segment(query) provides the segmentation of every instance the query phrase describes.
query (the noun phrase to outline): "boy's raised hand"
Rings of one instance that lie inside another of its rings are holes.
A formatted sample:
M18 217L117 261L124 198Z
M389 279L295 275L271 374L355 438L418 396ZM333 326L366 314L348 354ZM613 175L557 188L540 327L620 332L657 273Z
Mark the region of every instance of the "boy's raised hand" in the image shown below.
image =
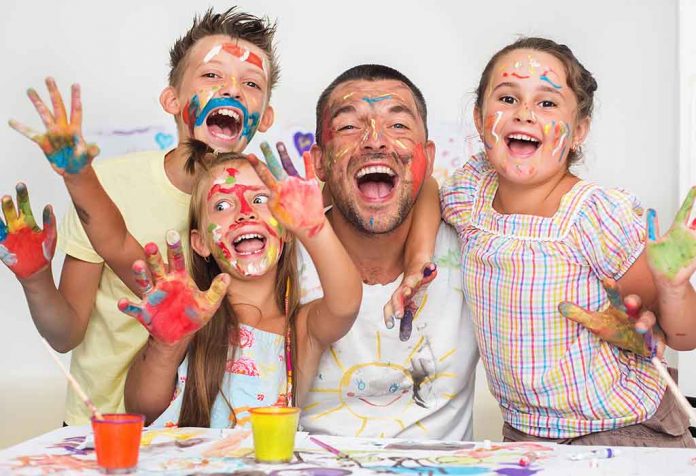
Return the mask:
M215 277L208 291L200 291L186 270L180 236L176 231L168 231L167 236L169 270L166 269L161 255L155 243L150 243L145 246L147 265L140 259L133 264L133 271L144 298L138 305L125 299L119 300L118 306L121 311L137 319L156 340L169 344L173 344L194 333L204 326L213 316L221 304L230 282L229 275L222 273Z
M325 220L321 190L315 176L312 160L308 152L303 153L306 174L306 178L302 178L295 169L285 147L281 142L277 146L282 162L282 167L271 150L270 146L264 142L261 146L268 166L264 165L256 156L250 153L247 157L261 179L272 192L269 207L275 218L287 229L297 235L311 237L317 234L323 227Z
M621 348L646 357L656 354L660 358L664 350L664 338L657 336L657 329L653 327L655 320L654 316L648 310L638 317L641 305L640 300L633 296L628 296L623 300L620 294L618 286L614 280L604 280L603 284L611 305L603 311L589 311L569 302L563 302L558 305L558 309L564 317L581 325L601 339Z
M37 272L49 266L55 251L56 241L56 231L55 218L51 206L47 204L43 211L43 230L39 228L34 218L29 200L28 191L24 183L20 182L16 185L17 200L19 211L18 213L12 199L9 195L2 196L2 209L4 217L4 222L0 220L0 258L15 274L20 279L28 278Z
M95 144L86 144L82 136L82 108L79 85L73 84L71 90L71 113L69 119L60 93L53 78L48 77L46 83L53 107L52 113L34 89L30 88L27 94L38 113L46 129L44 133L36 131L14 120L9 120L9 125L20 133L39 145L55 171L62 176L80 173L100 151Z
M692 187L687 195L670 228L664 236L658 238L659 234L659 226L655 210L649 209L647 213L647 230L648 240L646 246L646 253L649 265L658 286L679 286L687 283L696 270L696 220L690 221L690 217L696 196L696 187Z

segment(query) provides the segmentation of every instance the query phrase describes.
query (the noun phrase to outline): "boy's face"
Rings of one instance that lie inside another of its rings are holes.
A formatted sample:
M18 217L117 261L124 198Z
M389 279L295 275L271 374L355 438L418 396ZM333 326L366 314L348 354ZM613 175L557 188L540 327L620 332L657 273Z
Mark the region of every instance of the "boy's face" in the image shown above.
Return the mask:
M184 59L183 70L178 87L167 87L160 97L165 110L177 116L181 139L194 138L206 143L215 150L226 152L240 152L244 150L257 130L266 131L273 123L273 111L269 104L270 88L270 63L267 56L261 49L246 41L232 38L225 35L215 35L202 38L193 46Z

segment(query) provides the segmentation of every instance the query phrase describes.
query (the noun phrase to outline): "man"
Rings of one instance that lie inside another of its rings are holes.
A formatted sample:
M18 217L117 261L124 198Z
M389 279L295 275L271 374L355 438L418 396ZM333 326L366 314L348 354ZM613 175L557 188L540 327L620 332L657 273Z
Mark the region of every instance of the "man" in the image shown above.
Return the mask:
M462 296L457 235L449 226L441 224L434 254L440 270L413 318L413 331L408 342L400 341L398 327L385 328L381 309L396 289L404 268L405 243L412 227L413 205L432 169L436 146L427 137L427 108L422 94L410 80L396 70L380 65L361 65L348 70L335 79L322 94L317 105L317 143L311 150L317 175L323 181L334 205L327 213L327 218L359 269L364 280L363 301L360 313L351 331L324 354L315 380L303 408L301 426L311 432L358 436L458 439L471 439L475 368L478 356L473 330ZM311 261L304 255L302 271L303 300L315 299L321 292Z

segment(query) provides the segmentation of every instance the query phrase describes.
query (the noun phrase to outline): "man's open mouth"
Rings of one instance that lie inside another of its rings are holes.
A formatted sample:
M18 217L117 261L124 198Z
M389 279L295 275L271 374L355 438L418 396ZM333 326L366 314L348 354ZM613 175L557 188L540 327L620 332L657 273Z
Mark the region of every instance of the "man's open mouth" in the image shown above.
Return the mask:
M373 166L366 166L358 170L355 176L357 186L361 194L369 200L382 200L388 198L392 193L398 180L397 174L389 167L382 165L377 165Z
M541 141L535 137L522 133L513 133L506 136L505 140L508 147L514 156L525 158L533 155L541 145Z
M237 138L242 128L242 113L236 109L223 107L211 111L206 118L206 125L210 133L217 138L224 140L233 140Z
M267 239L263 235L256 233L246 233L235 238L232 243L236 254L240 257L249 256L263 252L266 246Z

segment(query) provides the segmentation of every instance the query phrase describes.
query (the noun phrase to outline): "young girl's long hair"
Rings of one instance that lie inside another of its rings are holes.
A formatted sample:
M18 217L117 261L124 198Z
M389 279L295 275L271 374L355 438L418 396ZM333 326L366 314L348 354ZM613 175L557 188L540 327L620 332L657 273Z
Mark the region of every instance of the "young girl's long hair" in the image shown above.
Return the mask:
M182 427L187 426L210 427L211 409L220 390L228 357L228 349L238 342L239 323L232 307L225 298L222 305L208 323L194 335L188 349L188 373L178 425ZM186 170L197 175L191 197L189 212L189 230L199 229L200 222L204 207L202 184L212 168L231 161L247 161L243 155L236 153L213 153L206 144L198 141L191 141L188 145L191 154L186 165ZM275 295L276 303L280 309L285 309L286 288L289 284L287 325L290 332L293 365L296 361L295 315L299 305L299 298L295 242L293 238L287 238L278 262ZM196 254L189 245L190 273L200 290L208 290L215 276L222 272L215 259L206 259ZM234 412L230 405L231 414L234 418ZM232 359L236 353L235 348L232 353ZM229 407L229 400L223 395ZM294 394L296 386L292 386Z

